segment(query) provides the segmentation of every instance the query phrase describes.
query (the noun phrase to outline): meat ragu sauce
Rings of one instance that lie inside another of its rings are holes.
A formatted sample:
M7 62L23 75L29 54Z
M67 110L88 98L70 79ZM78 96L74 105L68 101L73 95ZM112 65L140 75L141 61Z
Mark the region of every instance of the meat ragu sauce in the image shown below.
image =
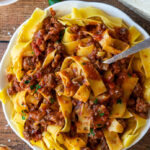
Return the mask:
M60 80L55 73L59 71L63 61L66 56L64 49L65 49L61 41L66 27L61 24L55 17L55 13L52 9L51 12L52 16L47 18L43 21L43 25L41 29L34 34L33 40L31 44L34 51L34 57L23 57L23 70L26 72L21 81L17 81L16 77L10 74L7 76L9 82L12 82L12 86L8 90L9 95L13 95L22 90L27 89L28 92L34 91L33 95L37 101L36 103L27 103L28 110L23 113L28 113L28 117L25 123L24 128L24 137L29 140L33 140L37 141L42 138L42 133L46 130L48 125L52 124L64 126L65 123L64 118L61 112L59 112L59 105L57 101L56 96L55 87L59 84ZM103 52L102 48L98 41L103 38L102 33L108 28L104 25L96 24L90 24L83 27L77 25L71 26L71 32L73 32L75 36L74 37L75 40L83 38L89 36L85 31L91 31L94 35L92 38L91 35L89 40L88 45L94 44L95 48L88 58L100 74L102 78L107 89L106 93L100 95L95 101L89 99L86 103L88 104L88 108L91 112L91 132L88 134L80 134L76 132L76 127L75 123L78 119L74 114L75 110L81 106L82 102L72 98L73 107L71 121L71 130L67 133L62 133L67 136L72 137L80 136L78 137L85 137L87 140L87 147L83 147L82 150L95 150L99 143L101 143L101 150L109 150L103 133L101 129L109 127L110 123L109 116L113 103L121 103L121 98L123 94L123 91L121 86L128 76L133 76L139 78L138 83L134 89L127 103L127 106L130 111L138 114L144 118L147 118L148 111L149 105L144 101L143 94L143 77L141 73L137 72L128 72L127 69L129 64L130 58L123 59L117 62L110 65L104 64L103 65L102 60L106 55L100 56L96 54L99 52ZM57 49L54 59L46 68L42 69L38 69L34 75L28 75L27 72L35 69L37 63L41 62L42 63L47 55L55 49ZM121 27L123 28L116 28L111 34L112 36L121 40L129 43L128 38L128 29ZM122 119L118 119L121 124L125 127L127 127L126 121ZM47 95L48 99L45 99L41 94L41 92ZM102 113L99 116L99 110Z

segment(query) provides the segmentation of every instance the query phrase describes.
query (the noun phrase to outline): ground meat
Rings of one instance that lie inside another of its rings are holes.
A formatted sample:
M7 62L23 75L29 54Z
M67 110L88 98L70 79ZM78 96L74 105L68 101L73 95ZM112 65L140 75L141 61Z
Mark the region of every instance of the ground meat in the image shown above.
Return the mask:
M12 74L8 74L7 77L8 82L11 82L13 79L13 75Z
M127 103L128 107L134 107L136 102L135 99L129 99Z
M136 101L136 111L143 116L145 113L145 117L147 117L148 111L150 107L150 105L142 99L140 98L139 97Z
M95 127L93 128L98 128L99 127L98 124L102 124L100 125L103 126L107 123L109 114L108 108L107 110L106 106L97 104L98 105L93 105L91 111L92 121L91 119L92 123L91 121L91 126Z
M44 130L40 125L40 124L35 125L35 123L31 120L27 119L24 126L24 130L23 134L26 139L30 140L33 139L31 140L35 139L33 140L37 141L42 139L42 133Z
M113 82L108 84L109 88L109 93L111 97L111 98L116 100L120 98L123 94L123 92L122 88L121 88L114 83Z
M57 103L55 101L54 103L50 105L49 101L43 101L43 107L39 107L41 108L38 110L33 110L35 111L30 110L28 119L26 120L24 128L24 135L26 139L31 140L29 139L34 139L36 141L41 139L42 138L41 134L42 136L43 131L46 131L49 124L55 124L63 127L65 123L64 118L61 112L59 112L59 108Z
M41 120L46 114L46 112L32 111L34 112L29 112L29 119L31 119L37 121Z
M42 29L41 29L34 34L33 40L31 44L33 51L34 49L35 55L35 56L39 56L44 54L46 50L47 52L47 54L55 49L54 45L53 45L55 41L60 41L63 35L64 28L62 24L59 22L58 21L54 16L55 16L55 14L53 10L51 10L52 16L53 17L46 17L48 18L44 19Z
M101 150L109 150L109 148L106 142L106 140L104 136L101 138L101 143L100 141L101 145Z
M26 70L26 71L35 69L35 61L36 61L35 57L24 57L23 60L23 69Z
M119 62L117 62L111 65L111 66L113 74L118 74L121 70L121 66L120 68Z
M10 89L9 87L7 91L9 95L13 95L13 94L17 93L15 89L12 87L10 87Z
M102 150L109 150L108 146L105 139L103 132L100 130L94 130L94 135L92 136L91 134L88 139L88 143L87 146L90 146L88 147L92 149L90 150L95 150L95 149L99 144L101 149Z
M116 37L121 40L128 43L129 41L129 33L128 29L124 27L119 27L121 28L115 28Z
M59 63L60 58L61 60L61 55L60 54L56 54L56 55L53 62L52 63L52 67L55 68L56 68L56 67Z
M80 29L81 28L77 25L73 25L70 29L71 32L74 33L78 33Z
M45 93L46 94L50 95L51 90L55 88L56 85L55 80L55 76L52 72L51 74L45 74L43 78L42 79L39 84L41 87L41 91Z
M141 83L137 83L133 91L133 95L135 98L138 97L143 97L143 87L139 84Z
M12 95L22 90L20 86L20 84L17 80L15 77L12 83L12 85L9 89L8 87L8 91L7 89L9 95Z

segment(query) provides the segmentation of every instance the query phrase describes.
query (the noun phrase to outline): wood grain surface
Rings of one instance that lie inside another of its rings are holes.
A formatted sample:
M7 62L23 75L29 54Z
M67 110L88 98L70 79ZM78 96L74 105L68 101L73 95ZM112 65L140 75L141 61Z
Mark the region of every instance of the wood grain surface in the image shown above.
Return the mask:
M12 35L18 26L29 17L35 8L38 7L43 9L47 7L48 7L48 0L20 0L16 3L8 6L0 7L0 61L7 47L9 41ZM4 117L1 104L0 105L0 144L4 144L10 147L14 150L30 150L30 148L16 136L7 124L7 122ZM110 4L120 9L126 13L135 21L139 24L149 33L150 33L150 23L133 12L126 7L124 6L116 0L96 0L94 1L101 2L102 2ZM141 141L137 144L128 150L150 150L150 129L149 131Z

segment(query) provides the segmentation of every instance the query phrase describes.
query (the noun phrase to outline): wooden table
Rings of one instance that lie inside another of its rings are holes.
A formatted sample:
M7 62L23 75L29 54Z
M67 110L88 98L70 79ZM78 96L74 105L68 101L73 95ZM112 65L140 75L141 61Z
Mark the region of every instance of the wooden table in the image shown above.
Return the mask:
M8 6L2 7L0 7L0 59L1 59L7 47L9 41L12 35L16 29L22 22L28 18L36 7L42 8L43 9L47 7L48 7L48 0L20 0L16 3ZM5 144L9 146L14 150L30 150L30 148L15 135L7 124L7 123L3 114L2 108L0 103L0 144ZM119 8L129 15L129 16L139 24L150 34L150 23L139 16L124 6L116 0L96 0L99 2L104 2L115 6ZM149 131L145 137L137 144L131 148L129 149L132 150L150 150L150 129Z

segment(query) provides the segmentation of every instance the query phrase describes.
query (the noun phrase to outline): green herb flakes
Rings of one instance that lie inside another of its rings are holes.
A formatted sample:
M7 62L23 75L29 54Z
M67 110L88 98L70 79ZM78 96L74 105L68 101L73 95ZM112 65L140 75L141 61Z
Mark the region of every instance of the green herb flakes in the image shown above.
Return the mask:
M103 125L101 124L97 124L98 127L101 127Z
M99 114L101 117L104 116L104 113L99 113Z
M30 83L30 80L27 80L23 83L27 84Z
M38 90L39 89L43 88L42 87L38 84L35 86L36 88L34 92L35 94Z
M90 136L91 135L95 136L94 129L92 128L90 128L90 133L88 135Z
M84 63L83 61L82 65L86 65L85 61Z
M119 98L117 101L117 104L121 104L122 102L121 98L120 100Z
M34 89L34 85L31 85L30 88L32 91Z
M129 72L128 75L130 78L132 76Z
M53 104L55 101L55 99L51 98L50 99L51 104Z
M94 100L94 104L97 104L98 103L98 99L97 98Z
M22 116L22 120L25 120L26 119L25 116Z

